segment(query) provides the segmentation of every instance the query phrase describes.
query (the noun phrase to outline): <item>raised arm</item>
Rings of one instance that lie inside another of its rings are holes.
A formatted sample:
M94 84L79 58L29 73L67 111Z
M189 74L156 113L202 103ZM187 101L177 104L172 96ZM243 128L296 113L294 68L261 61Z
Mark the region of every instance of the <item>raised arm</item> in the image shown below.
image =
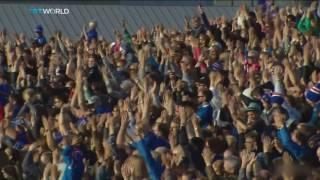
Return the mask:
M198 7L198 10L200 14L203 24L206 28L208 31L210 28L210 24L206 15L204 11L203 10L202 6L200 4Z
M151 153L150 149L146 146L143 140L144 139L141 139L137 141L136 140L135 144L140 155L143 159L146 164L149 176L151 180L157 180L161 179L161 175L164 169L164 167L162 167L161 163L158 162L154 160L151 154Z
M57 146L55 145L57 145L54 140L53 138L53 134L52 129L53 125L51 120L44 117L42 117L42 123L44 127L45 131L46 142L50 150L53 151L55 150Z

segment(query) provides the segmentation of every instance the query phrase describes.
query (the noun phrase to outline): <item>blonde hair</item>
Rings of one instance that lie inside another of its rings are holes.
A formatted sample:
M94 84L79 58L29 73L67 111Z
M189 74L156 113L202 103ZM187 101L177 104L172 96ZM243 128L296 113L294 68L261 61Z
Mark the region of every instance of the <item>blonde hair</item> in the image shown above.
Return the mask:
M142 158L136 155L131 155L133 156L128 157L124 163L123 164L121 168L121 172L124 177L141 177L139 178L145 177L146 173L147 175L147 170L144 162Z
M33 89L29 88L23 91L23 97L24 101L27 101L32 100L33 97L35 93Z

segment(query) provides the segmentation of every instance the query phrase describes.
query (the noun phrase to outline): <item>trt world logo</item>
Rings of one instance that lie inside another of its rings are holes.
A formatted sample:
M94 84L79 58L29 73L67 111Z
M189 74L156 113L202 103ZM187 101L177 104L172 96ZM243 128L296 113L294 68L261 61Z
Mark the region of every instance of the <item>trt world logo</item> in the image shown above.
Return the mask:
M31 8L29 9L32 14L37 14L52 15L66 15L70 13L70 10L67 8L62 8L64 9L60 8Z

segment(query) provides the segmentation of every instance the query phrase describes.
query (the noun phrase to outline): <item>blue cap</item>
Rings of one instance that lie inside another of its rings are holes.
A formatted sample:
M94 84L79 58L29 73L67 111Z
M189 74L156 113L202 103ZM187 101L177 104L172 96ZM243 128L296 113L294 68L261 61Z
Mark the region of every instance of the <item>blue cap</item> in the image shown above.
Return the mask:
M270 103L271 99L270 101L271 97L269 94L266 93L262 95L262 100L268 103Z
M37 25L35 29L35 31L36 33L43 32L43 27L41 25Z
M281 105L284 101L284 99L280 93L278 93L274 92L270 98L270 103L273 104L277 104Z
M305 98L310 101L314 102L318 102L320 99L320 83L317 84L308 90L305 95Z

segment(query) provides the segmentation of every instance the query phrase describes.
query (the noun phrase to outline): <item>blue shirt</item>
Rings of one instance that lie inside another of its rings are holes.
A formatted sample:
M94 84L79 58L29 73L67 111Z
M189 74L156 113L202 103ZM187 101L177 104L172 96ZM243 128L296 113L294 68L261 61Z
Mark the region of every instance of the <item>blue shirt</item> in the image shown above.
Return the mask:
M35 39L37 44L42 46L46 44L47 43L46 38L42 35L39 36Z
M63 175L63 180L79 180L82 178L84 171L84 167L83 160L84 156L82 151L79 148L71 146L66 146L62 151L62 153L63 159L66 165L66 168Z
M291 140L290 134L287 128L285 127L278 131L277 135L281 143L286 150L298 160L302 158L307 155L310 155L311 153L310 149L306 146L301 146Z
M163 147L170 148L170 144L164 139L161 138L157 136L152 132L151 132L147 134L146 135L143 140L144 140L145 143L147 147L151 149L152 150L154 150L159 147Z
M87 32L88 41L91 42L91 40L96 39L98 38L98 34L96 30L97 29L93 29Z
M134 142L135 146L136 146L138 151L140 155L143 159L146 165L148 172L148 174L151 180L157 180L161 179L161 175L164 170L164 168L161 163L153 159L152 155L150 150L145 143L144 139L139 141Z
M197 113L196 113L198 117L200 120L200 127L202 128L206 127L210 124L212 123L212 119L213 109L211 105L209 104L205 105L201 105L198 109Z
M9 85L7 84L1 84L0 87L0 105L4 106L7 102L7 97L8 96L4 95L2 94L6 94L8 95L10 92Z

